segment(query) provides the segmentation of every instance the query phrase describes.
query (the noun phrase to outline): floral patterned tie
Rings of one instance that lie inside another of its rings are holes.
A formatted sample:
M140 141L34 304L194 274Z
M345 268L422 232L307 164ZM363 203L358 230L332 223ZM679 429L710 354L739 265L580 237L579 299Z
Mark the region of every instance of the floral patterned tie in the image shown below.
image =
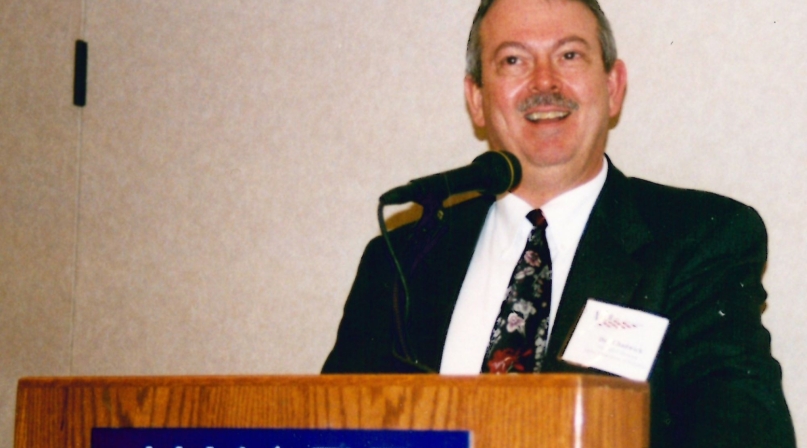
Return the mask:
M493 329L481 372L500 373L517 373L540 372L547 344L552 282L551 260L545 232L547 223L540 210L533 210L526 216L535 226L531 232L524 251L513 272L501 310Z

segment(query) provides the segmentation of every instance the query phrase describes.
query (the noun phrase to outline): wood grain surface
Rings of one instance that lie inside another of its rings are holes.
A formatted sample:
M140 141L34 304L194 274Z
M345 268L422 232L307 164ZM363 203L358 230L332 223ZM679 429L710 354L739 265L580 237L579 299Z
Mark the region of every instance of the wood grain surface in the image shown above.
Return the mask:
M339 375L305 376L28 378L20 379L18 387L15 448L53 447L90 448L90 430L94 427L133 427L174 428L193 427L276 428L455 429L472 431L473 447L646 447L649 439L649 394L647 385L610 377L548 374L452 377L436 375Z

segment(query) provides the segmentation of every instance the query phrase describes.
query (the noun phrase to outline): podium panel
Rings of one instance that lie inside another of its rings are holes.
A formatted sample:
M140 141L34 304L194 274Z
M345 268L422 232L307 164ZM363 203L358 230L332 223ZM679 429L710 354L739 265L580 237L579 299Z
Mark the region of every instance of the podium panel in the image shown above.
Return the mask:
M470 430L474 447L617 447L634 448L647 447L649 442L649 393L647 385L617 378L588 375L543 374L539 375L482 375L478 376L390 375L255 376L23 378L18 384L15 448L89 448L91 428L300 428L357 429Z

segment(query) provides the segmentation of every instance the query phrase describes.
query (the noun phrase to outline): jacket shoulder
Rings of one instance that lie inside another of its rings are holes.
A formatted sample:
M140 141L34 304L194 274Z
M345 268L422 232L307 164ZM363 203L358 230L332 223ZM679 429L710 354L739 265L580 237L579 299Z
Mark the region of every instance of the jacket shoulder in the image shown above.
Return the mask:
M736 226L747 231L766 237L764 223L755 209L736 200L711 192L667 186L637 178L627 178L626 183L640 216L655 233L690 233L693 229L729 226Z

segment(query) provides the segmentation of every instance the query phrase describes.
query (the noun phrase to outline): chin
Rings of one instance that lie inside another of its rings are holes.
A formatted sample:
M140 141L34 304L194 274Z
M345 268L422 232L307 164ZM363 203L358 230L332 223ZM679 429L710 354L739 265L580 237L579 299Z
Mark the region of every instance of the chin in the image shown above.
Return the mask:
M546 168L565 165L573 161L574 159L574 153L568 149L553 147L539 147L539 148L525 152L523 155L527 163L536 167Z

